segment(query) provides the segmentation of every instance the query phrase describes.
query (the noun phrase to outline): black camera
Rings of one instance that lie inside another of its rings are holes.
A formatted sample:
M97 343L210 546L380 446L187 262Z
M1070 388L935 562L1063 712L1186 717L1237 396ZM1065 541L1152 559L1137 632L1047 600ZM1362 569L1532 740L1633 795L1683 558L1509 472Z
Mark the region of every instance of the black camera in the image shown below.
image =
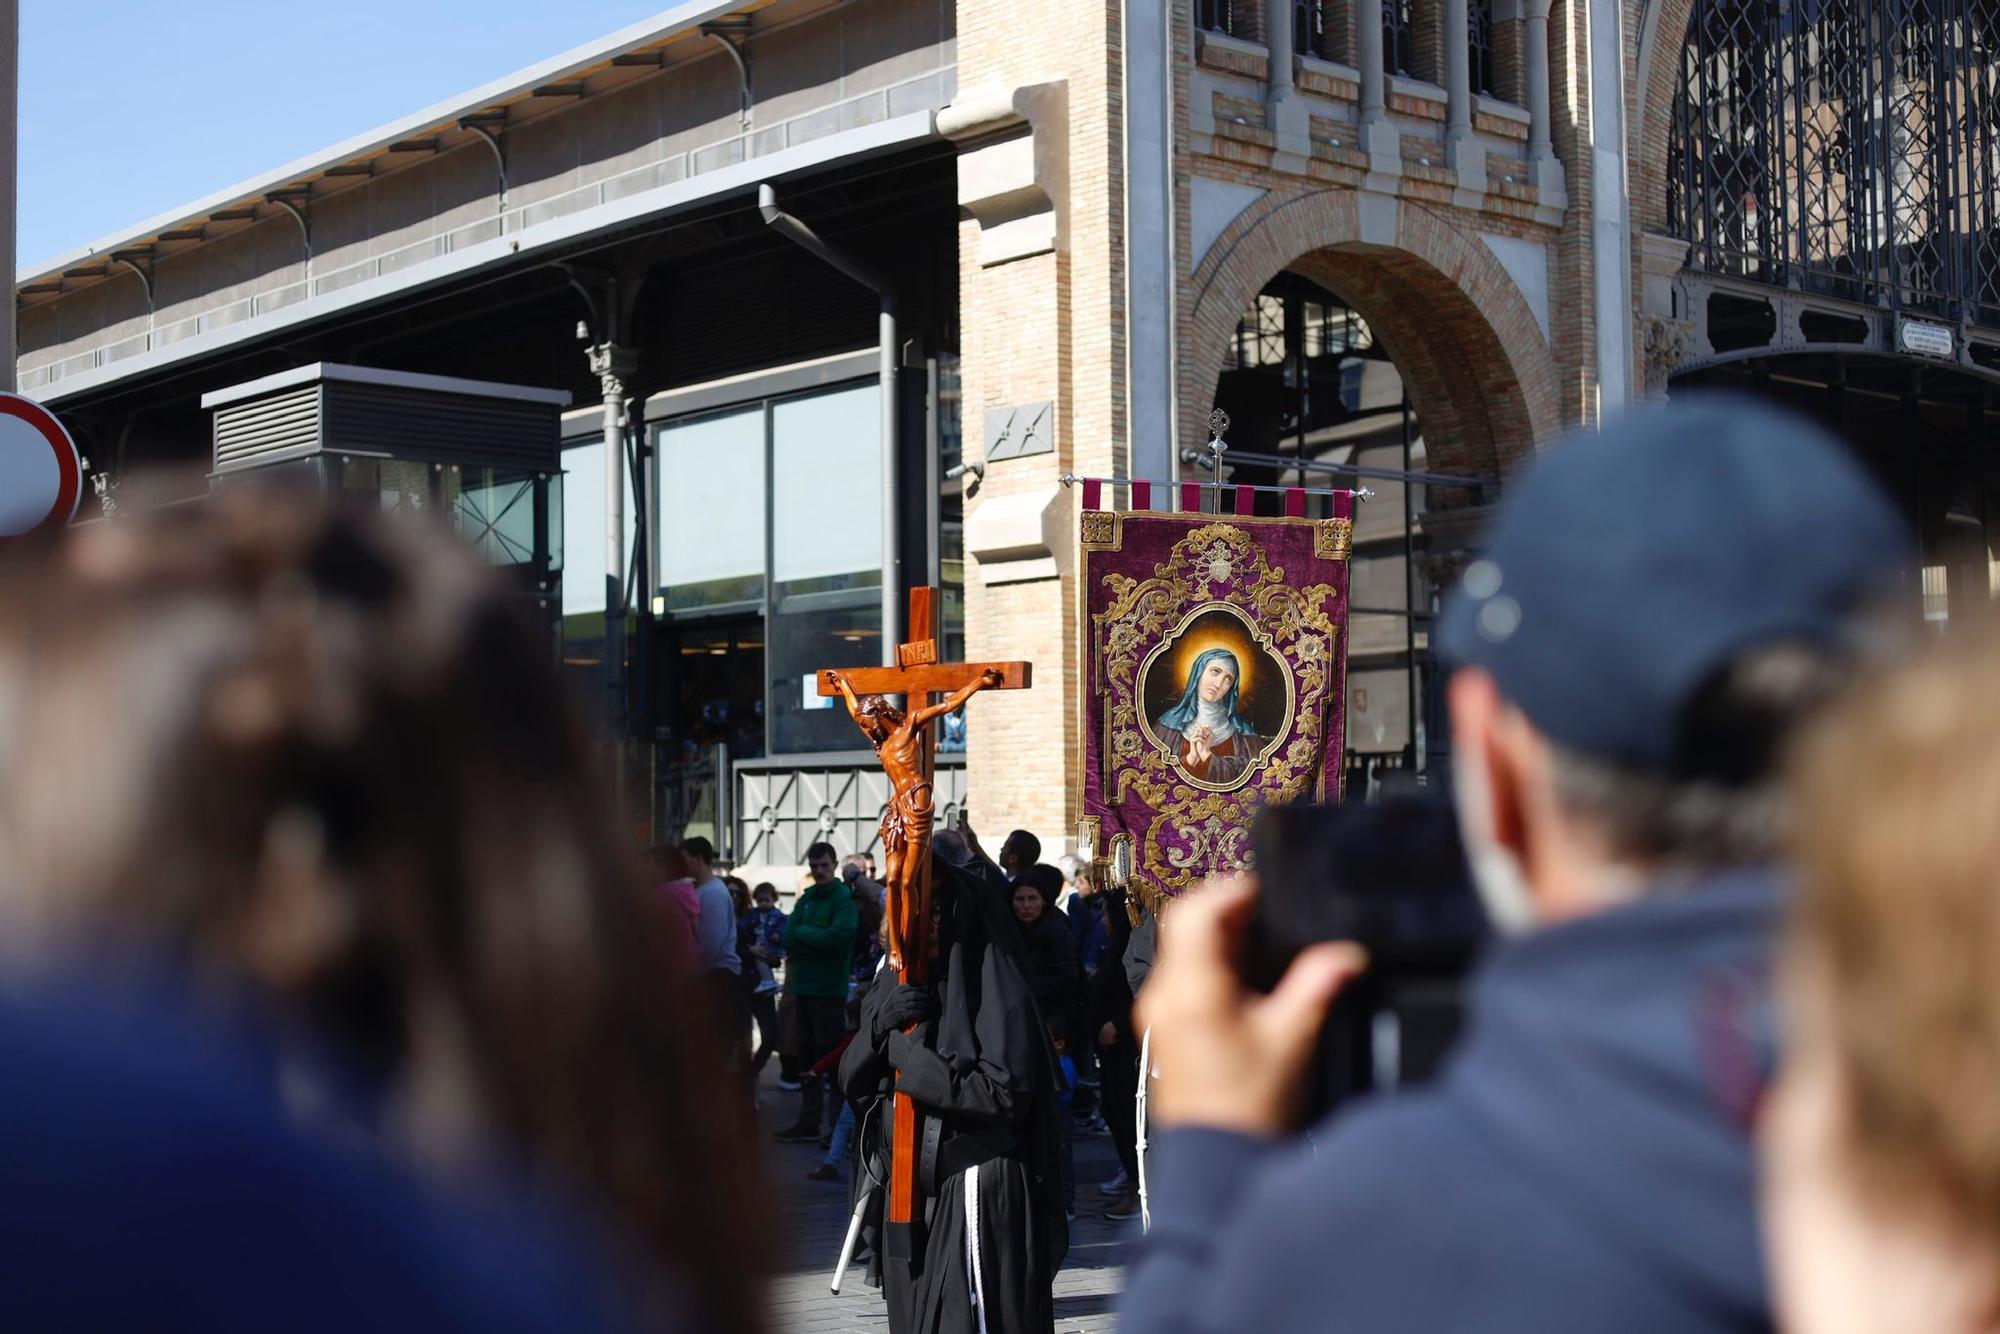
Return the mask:
M1254 848L1261 893L1249 936L1245 975L1252 986L1268 992L1303 948L1322 941L1351 940L1369 951L1370 968L1338 997L1319 1044L1308 1111L1310 1122L1361 1092L1416 1083L1432 1075L1456 1037L1462 1013L1464 981L1487 934L1487 920L1475 891L1454 812L1434 795L1394 796L1373 804L1297 805L1265 808L1254 830Z

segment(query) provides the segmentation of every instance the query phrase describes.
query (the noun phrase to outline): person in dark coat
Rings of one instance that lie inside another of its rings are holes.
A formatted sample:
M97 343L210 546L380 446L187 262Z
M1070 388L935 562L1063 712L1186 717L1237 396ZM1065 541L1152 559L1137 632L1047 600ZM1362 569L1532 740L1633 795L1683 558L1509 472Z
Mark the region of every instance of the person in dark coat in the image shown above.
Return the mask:
M1038 864L1027 869L1012 887L1011 902L1026 948L1035 996L1053 1036L1061 1046L1074 1048L1081 1013L1081 969L1076 952L1075 939L1065 914L1055 904L1055 895L1061 884L1061 872L1051 865Z
M1038 863L1026 869L1012 885L1011 903L1026 944L1035 996L1058 1056L1072 1058L1061 1088L1069 1090L1068 1070L1074 1070L1082 1015L1082 972L1075 949L1075 938L1065 914L1054 903L1062 885L1062 874L1055 866ZM1066 1213L1075 1213L1073 1122L1068 1116L1060 1115L1062 1192Z
M948 834L939 834L934 858L932 983L923 987L899 985L896 974L884 968L862 1001L859 1030L840 1064L840 1087L865 1113L867 1156L857 1189L881 1182L863 1230L872 1256L869 1280L883 1287L893 1334L1046 1334L1054 1328L1052 1280L1067 1251L1068 1235L1060 1193L1057 1062L1032 988L1029 966L1003 881ZM891 1083L898 1078L924 1119L939 1126L935 1156L918 1175L925 1243L915 1259L885 1258L883 1222L890 1173Z
M1739 403L1629 415L1598 438L1556 447L1511 484L1486 548L1443 611L1432 641L1449 664L1454 796L1478 891L1505 942L1479 968L1462 1041L1435 1082L1342 1106L1295 1144L1310 1055L1331 998L1368 960L1352 943L1324 942L1301 953L1270 995L1249 993L1236 964L1258 890L1247 878L1210 885L1172 905L1159 930L1160 953L1137 1007L1152 1036L1152 1228L1130 1275L1123 1327L1152 1334L1348 1329L1383 1334L1714 1334L1771 1328L1750 1130L1773 1041L1765 993L1782 875L1775 862L1787 811L1775 767L1791 735L1836 693L1913 553L1894 508L1839 444L1804 422Z
M1139 1044L1133 1025L1134 992L1122 960L1132 935L1123 893L1108 887L1097 896L1105 901L1102 915L1108 932L1106 962L1090 977L1085 1012L1086 1035L1095 1047L1101 1075L1102 1114L1120 1164L1119 1174L1104 1189L1117 1191L1106 1215L1118 1221L1138 1216L1137 1107Z

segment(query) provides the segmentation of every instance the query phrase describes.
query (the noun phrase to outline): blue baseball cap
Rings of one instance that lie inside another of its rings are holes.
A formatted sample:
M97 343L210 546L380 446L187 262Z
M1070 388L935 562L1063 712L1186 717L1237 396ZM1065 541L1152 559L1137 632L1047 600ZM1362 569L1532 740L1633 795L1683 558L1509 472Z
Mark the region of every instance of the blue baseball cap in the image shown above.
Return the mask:
M1750 649L1782 641L1845 643L1859 607L1890 590L1915 563L1909 531L1881 489L1842 445L1813 424L1750 400L1714 396L1689 405L1636 411L1598 432L1575 433L1524 470L1503 499L1485 551L1472 561L1442 611L1435 635L1439 654L1450 667L1479 667L1549 738L1599 758L1660 771L1678 766L1683 709L1713 676Z

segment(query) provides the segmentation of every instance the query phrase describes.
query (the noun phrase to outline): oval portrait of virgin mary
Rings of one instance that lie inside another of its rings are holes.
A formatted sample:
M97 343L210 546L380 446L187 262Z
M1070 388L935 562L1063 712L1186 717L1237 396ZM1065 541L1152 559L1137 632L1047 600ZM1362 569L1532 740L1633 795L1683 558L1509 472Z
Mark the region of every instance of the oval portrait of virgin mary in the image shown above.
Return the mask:
M1149 733L1189 778L1205 786L1232 787L1258 765L1284 731L1290 710L1290 680L1282 663L1254 639L1248 625L1233 612L1216 607L1194 617L1152 655L1143 672Z

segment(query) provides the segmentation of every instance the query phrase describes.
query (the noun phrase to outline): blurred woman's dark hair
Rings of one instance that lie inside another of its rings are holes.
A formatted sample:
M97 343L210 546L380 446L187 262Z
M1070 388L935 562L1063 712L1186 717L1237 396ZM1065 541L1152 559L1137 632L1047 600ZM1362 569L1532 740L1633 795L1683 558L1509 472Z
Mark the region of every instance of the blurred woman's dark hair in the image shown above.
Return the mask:
M739 877L732 875L721 877L730 894L735 911L740 915L748 913L752 907L752 898L751 891L747 883Z
M0 553L0 936L11 950L139 949L183 967L204 995L272 995L320 1041L381 1078L390 1142L436 1174L522 1159L552 1188L590 1204L659 1277L667 1302L699 1329L756 1329L751 1150L713 1072L721 1066L660 946L647 876L597 781L592 748L563 706L550 639L497 577L442 527L365 510L334 511L309 492L258 487L19 545Z

